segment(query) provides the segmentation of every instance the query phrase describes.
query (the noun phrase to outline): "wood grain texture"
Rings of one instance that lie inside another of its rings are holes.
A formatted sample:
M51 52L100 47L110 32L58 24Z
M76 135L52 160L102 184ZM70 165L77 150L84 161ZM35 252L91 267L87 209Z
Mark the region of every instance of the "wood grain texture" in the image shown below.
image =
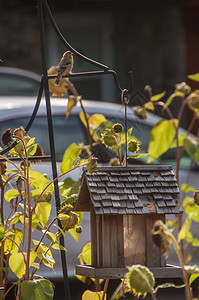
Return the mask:
M165 221L165 217L164 215L152 214L153 215L148 215L146 218L146 266L149 267L159 267L164 266L166 265L166 261L161 252L161 249L155 245L155 244L152 239L152 236L151 231L153 227L153 225L155 221L160 219L164 222Z

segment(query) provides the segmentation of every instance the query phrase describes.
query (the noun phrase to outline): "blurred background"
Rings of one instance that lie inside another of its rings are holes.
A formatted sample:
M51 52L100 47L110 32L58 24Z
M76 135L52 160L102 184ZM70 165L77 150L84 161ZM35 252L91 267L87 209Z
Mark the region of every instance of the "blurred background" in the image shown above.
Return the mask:
M128 77L128 71L132 70L134 79L134 92L143 92L146 83L152 86L154 94L167 91L166 97L173 92L175 84L186 80L193 88L197 88L197 83L187 81L186 75L199 72L199 25L198 21L199 13L199 0L169 0L165 1L147 0L138 1L134 0L129 1L123 0L75 0L71 1L57 0L49 0L48 3L59 28L66 39L73 47L83 54L108 66L117 72L122 87L128 88L129 84ZM1 42L1 59L5 62L0 66L8 66L26 69L41 74L42 70L41 64L40 43L37 15L36 1L9 0L1 2L0 16ZM72 81L83 98L113 102L120 102L120 96L115 88L113 79L108 76L97 77L79 78ZM53 30L46 17L45 19L46 38L48 62L49 67L57 64L65 50ZM89 71L97 69L76 57L73 72ZM187 112L182 126L186 127L192 117L191 113ZM176 116L179 106L176 101L172 109Z

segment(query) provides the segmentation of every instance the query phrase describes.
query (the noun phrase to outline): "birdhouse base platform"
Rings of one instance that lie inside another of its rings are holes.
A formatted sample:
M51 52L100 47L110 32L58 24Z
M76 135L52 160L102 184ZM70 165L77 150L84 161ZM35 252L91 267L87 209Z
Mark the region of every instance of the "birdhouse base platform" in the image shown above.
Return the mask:
M128 269L126 268L96 268L90 265L76 265L76 274L79 275L92 278L105 279L109 278L110 279L116 279L123 278L128 271ZM177 266L171 265L167 265L164 267L149 267L150 270L153 274L155 278L180 278L183 276L182 273L182 268Z

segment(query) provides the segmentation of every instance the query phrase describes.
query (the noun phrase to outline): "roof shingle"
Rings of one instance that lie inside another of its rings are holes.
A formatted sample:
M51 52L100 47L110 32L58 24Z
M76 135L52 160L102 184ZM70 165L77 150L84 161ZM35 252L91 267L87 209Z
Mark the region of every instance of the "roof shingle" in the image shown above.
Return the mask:
M91 201L95 210L96 214L148 214L156 212L162 214L181 213L182 209L178 202L178 198L179 190L175 176L171 166L164 166L160 165L156 166L146 165L137 166L130 167L99 167L97 171L92 174L85 170L83 171L82 182L79 195L75 209L78 210L78 203L82 201ZM81 189L85 189L86 185L91 199L81 199L85 194Z

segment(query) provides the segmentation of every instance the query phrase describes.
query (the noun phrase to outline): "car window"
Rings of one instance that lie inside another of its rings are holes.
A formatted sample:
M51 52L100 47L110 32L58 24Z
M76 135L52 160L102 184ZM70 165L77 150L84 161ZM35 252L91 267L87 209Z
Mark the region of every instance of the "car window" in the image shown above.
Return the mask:
M53 117L53 122L55 143L56 155L56 159L60 161L61 160L66 149L70 144L75 143L81 143L79 142L87 143L86 131L78 115L70 115L67 120L64 115L57 115ZM36 142L41 145L44 150L44 154L50 154L50 148L49 144L48 131L47 120L46 116L37 116L33 124L28 133L31 137L36 137ZM149 142L150 132L152 128L149 124L140 120L127 120L127 129L133 127L132 134L141 141L141 148L142 152L147 152ZM2 134L5 129L9 128L13 129L17 128L21 126L25 127L29 120L29 118L26 117L22 118L17 118L1 122L0 127L0 134ZM153 163L169 164L173 166L176 164L175 149L171 149L163 154L158 160L154 160ZM181 168L188 169L191 161L185 151L181 161ZM111 157L112 154L105 151L105 147L96 150L101 153L95 154L97 157L103 154L107 162L107 155ZM124 127L124 119L120 118L108 117L108 120L113 123L121 123ZM144 157L140 159L132 161L131 163L146 163L149 157ZM123 149L123 156L125 153L125 149Z
M21 76L12 75L8 74L1 74L0 77L0 95L3 96L36 96L38 93L39 87L39 83L35 81L25 77Z
M73 143L86 142L86 132L84 127L79 118L79 116L71 115L67 120L64 115L57 115L53 117L54 136L55 142L56 156L57 160L61 160L64 153L66 149L69 145ZM46 116L37 116L28 133L32 137L36 137L36 142L41 145L43 149L45 154L50 154L50 148L49 144L48 131L47 120ZM22 118L17 118L10 120L5 121L0 123L0 133L2 134L5 129L10 128L13 130L21 126L25 127L29 120L26 116Z

